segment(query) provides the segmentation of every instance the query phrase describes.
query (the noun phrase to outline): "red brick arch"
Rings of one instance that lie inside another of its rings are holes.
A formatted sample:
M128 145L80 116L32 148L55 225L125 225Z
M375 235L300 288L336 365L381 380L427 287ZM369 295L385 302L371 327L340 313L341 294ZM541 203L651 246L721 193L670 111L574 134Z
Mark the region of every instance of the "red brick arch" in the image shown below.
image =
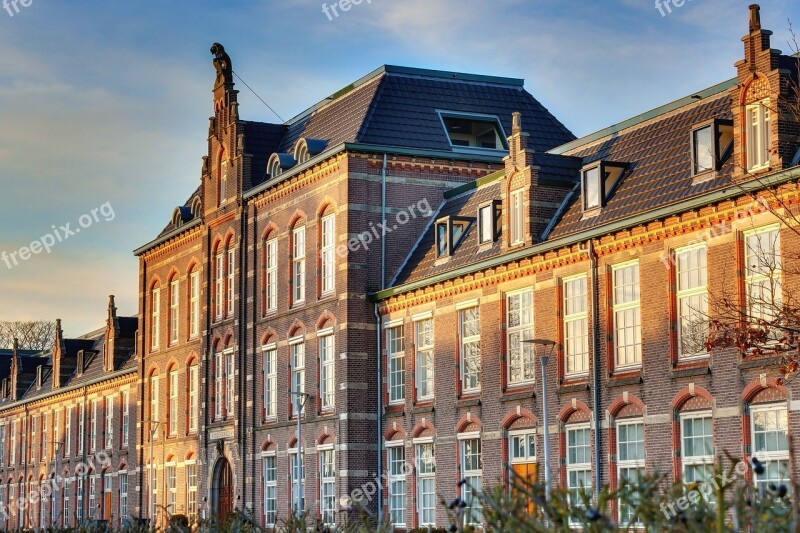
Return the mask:
M296 319L292 324L289 330L289 334L287 335L291 338L298 336L298 332L301 332L302 335L304 335L306 329L304 324L300 319Z
M326 309L320 316L316 323L316 330L323 329L326 327L330 327L334 326L336 322L336 318L330 311Z
M317 216L320 217L324 216L329 209L333 209L335 213L336 203L331 196L326 195L322 200L317 211Z
M266 241L272 237L273 233L277 233L279 229L276 223L270 221L267 225L262 233L262 240Z
M431 422L426 419L423 419L415 425L411 433L412 438L416 438L420 436L424 432L429 430L435 434L436 430L434 426Z
M306 213L300 210L298 208L292 215L289 220L288 227L289 230L293 230L299 223L304 223L307 219Z
M777 379L775 378L766 378L763 380L755 380L746 386L742 393L742 400L749 403L762 391L772 388L777 390L785 396L787 395L787 390L785 386L778 384Z
M583 402L579 400L573 400L573 402L563 407L560 411L558 415L558 419L562 422L566 423L569 419L574 413L579 411L591 417L591 409Z
M676 411L680 410L689 400L697 396L706 399L709 403L713 405L713 397L709 391L700 386L694 385L693 391L688 387L684 388L676 394L672 401L672 408Z
M465 431L469 426L474 425L480 430L484 427L479 417L470 413L466 413L468 414L463 415L456 425L456 433L461 433Z
M325 444L330 439L335 441L335 437L332 431L328 427L324 427L318 434L315 441L315 444L320 445Z
M609 407L608 411L611 416L616 416L621 410L629 405L635 405L643 414L645 410L645 405L639 398L632 394L628 394L627 398L623 395L616 398Z
M278 337L277 332L273 328L269 327L264 333L261 338L261 346L268 344L272 340Z
M405 431L401 425L394 421L391 426L387 428L384 434L384 441L390 441L398 439L402 439L406 437Z
M516 411L509 413L505 416L501 422L501 426L504 430L510 428L512 424L521 418L524 418L530 420L531 424L535 424L537 419L533 412L526 408L518 407Z

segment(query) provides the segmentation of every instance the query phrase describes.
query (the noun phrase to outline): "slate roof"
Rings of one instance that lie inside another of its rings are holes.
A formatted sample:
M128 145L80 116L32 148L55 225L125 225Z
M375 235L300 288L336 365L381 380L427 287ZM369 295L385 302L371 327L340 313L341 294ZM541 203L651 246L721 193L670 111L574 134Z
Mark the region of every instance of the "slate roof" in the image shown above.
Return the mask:
M699 100L687 99L683 105L621 128L612 127L605 135L591 135L584 144L579 140L571 142L568 149L556 148L550 153L535 153L534 164L540 167L538 178L562 182L574 188L579 182L580 171L583 166L599 160L627 163L627 169L599 214L584 220L579 188L567 196L546 240L566 237L597 226L627 218L728 186L731 182L733 163L729 157L713 180L692 184L690 134L692 126L713 118L728 119L732 118L727 86L720 85L712 95ZM409 256L391 285L395 287L459 269L503 254L498 240L488 248L478 246L477 224L472 224L459 245L446 261L437 260L435 229L432 224ZM476 217L478 206L492 200L500 200L499 181L493 181L446 200L435 218L447 216Z
M62 378L61 389L87 384L102 378L106 374L103 363L103 351L105 340L106 328L104 327L80 337L64 339L64 352L61 357L62 373L67 375L66 381ZM53 394L52 351L21 351L25 388L17 401L29 401ZM116 371L135 371L137 367L133 342L138 326L138 317L117 317L120 333L116 340L119 350ZM10 376L11 350L0 350L0 379ZM77 375L77 358L79 350L84 350L85 356L83 374ZM43 366L42 388L37 388L35 382L37 366ZM1 398L0 408L11 403L10 398Z

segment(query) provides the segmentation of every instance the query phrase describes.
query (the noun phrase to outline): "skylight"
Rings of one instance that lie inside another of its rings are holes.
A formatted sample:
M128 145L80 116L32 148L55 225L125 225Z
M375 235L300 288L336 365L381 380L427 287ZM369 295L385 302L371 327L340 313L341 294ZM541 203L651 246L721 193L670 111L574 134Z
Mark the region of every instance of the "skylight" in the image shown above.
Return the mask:
M496 116L458 112L438 111L449 141L454 151L507 151L506 137L499 120Z

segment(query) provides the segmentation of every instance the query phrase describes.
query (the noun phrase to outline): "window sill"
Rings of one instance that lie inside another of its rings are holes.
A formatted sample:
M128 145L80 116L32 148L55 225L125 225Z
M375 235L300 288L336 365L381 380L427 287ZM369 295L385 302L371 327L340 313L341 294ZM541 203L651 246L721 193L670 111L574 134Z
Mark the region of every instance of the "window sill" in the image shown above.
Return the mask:
M588 391L590 388L588 380L588 376L585 377L565 379L559 386L557 390L557 394L568 394L578 392Z
M613 373L609 377L607 384L608 387L616 387L630 385L634 385L643 383L643 378L641 369L632 370L624 369Z
M500 399L501 402L509 402L518 401L526 399L532 399L536 397L533 387L525 390L520 390L508 391L504 392Z
M740 370L758 368L770 367L779 365L783 362L784 358L781 356L747 356L742 359L738 366Z
M480 398L476 396L469 398L462 398L455 403L457 408L469 407L473 407L482 405L482 402Z
M427 404L429 405L424 405L415 407L412 411L413 414L418 414L431 413L435 412L435 407L431 404Z
M692 175L692 186L700 184L716 179L719 175L716 170L711 169Z

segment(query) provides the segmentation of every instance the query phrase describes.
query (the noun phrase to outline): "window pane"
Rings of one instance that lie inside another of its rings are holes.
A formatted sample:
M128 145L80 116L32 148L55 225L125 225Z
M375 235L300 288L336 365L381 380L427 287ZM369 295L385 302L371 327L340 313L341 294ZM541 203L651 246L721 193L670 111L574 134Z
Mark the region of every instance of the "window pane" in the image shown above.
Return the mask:
M714 158L713 135L713 130L712 126L707 126L694 132L694 174L713 169Z

